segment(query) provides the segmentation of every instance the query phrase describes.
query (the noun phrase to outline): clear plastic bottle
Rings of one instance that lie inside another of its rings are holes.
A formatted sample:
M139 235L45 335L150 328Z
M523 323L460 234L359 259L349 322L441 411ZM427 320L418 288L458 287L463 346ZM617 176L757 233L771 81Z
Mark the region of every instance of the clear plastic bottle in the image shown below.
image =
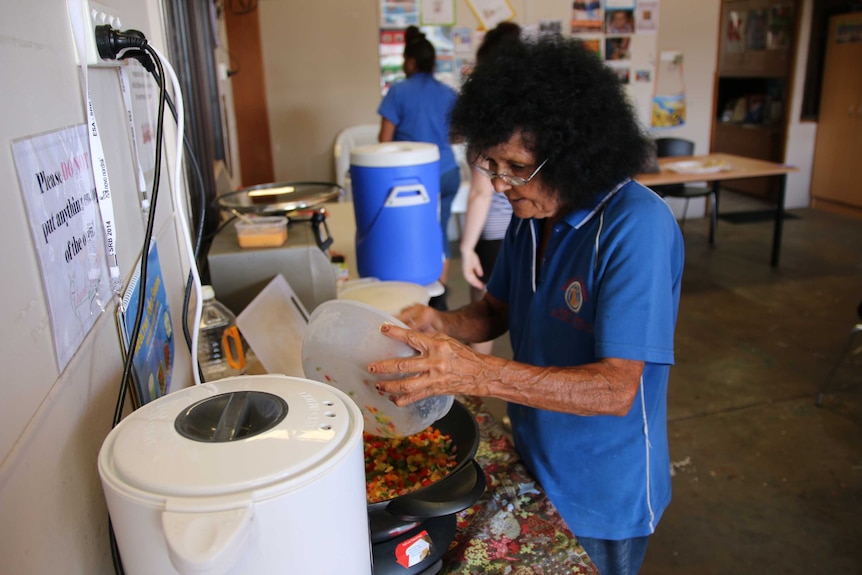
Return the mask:
M198 360L200 364L204 381L211 381L245 373L247 366L247 346L238 329L235 315L223 304L216 299L213 287L205 284L202 288L202 310L198 343Z

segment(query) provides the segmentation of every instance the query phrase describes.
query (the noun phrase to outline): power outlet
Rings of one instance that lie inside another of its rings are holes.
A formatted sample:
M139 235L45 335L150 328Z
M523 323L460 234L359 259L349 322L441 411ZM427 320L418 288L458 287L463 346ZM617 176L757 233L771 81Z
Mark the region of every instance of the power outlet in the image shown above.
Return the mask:
M85 35L87 66L116 66L117 62L113 60L104 60L100 58L96 47L95 38L95 30L96 26L108 24L117 30L124 30L124 22L118 10L97 2L90 1L85 3L87 10L88 22L88 30Z

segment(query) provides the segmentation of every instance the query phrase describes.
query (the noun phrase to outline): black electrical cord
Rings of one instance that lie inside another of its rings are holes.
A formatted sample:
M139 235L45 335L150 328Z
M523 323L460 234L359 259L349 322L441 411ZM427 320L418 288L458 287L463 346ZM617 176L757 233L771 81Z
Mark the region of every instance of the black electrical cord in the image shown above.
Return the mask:
M218 225L219 226L209 234L206 237L206 239L212 239L216 236L234 221L238 218L235 216L230 216Z
M137 46L150 54L159 72L159 101L158 105L155 159L153 189L151 197L151 203L140 260L141 264L140 276L142 281L141 294L146 294L146 286L149 248L152 240L155 216L158 199L161 165L162 136L164 117L164 109L167 95L164 79L164 72L161 61L153 48L148 45L144 38L142 46ZM128 349L125 359L122 378L113 420L112 429L121 421L123 409L128 391L132 365L146 302L146 298L142 295L139 299ZM112 523L109 515L109 538L113 565L116 575L124 575L124 569Z
M195 175L200 195L202 215L199 219L195 238L194 253L196 259L200 256L201 241L207 208L205 185L199 163L185 131L183 137L183 145ZM157 83L161 83L161 79L152 60L145 51L138 49L130 49L121 55L118 59L135 58L151 74ZM171 95L166 93L166 103L171 112L174 121L178 122L178 114Z
M114 570L117 575L124 575L124 570L117 543L115 534L110 516L109 515L108 521L110 546L111 548L111 553Z
M132 48L144 51L150 55L159 72L159 96L155 142L156 146L155 154L153 190L151 196L151 203L140 260L141 293L146 294L146 286L149 250L152 239L160 182L162 138L165 102L167 94L164 79L164 71L160 60L154 49L149 46L144 34L136 30L120 31L115 30L109 25L96 26L95 35L96 47L101 58L111 60L116 59L118 54L124 50ZM119 388L118 398L112 423L113 428L121 421L131 376L131 372L141 324L146 303L146 297L139 297L134 323L124 362L123 373Z
M163 65L155 50L149 46L143 34L134 30L119 32L107 25L96 28L96 41L99 54L105 59L114 59L125 50L121 58L134 57L151 73L159 86L159 102L158 109L153 189L141 257L141 293L146 293L147 265L147 256L152 239L158 196L160 176L165 102L169 107L176 122L178 118L176 109L166 90ZM112 427L116 426L121 419L130 380L132 363L145 307L145 298L141 297L138 302L135 320L127 353ZM199 184L198 189L201 195L201 211L197 227L192 266L197 266L202 240L206 211L206 192L200 166L184 133L183 143L194 169ZM124 575L124 570L112 522L109 516L109 536L113 565L116 575ZM183 307L183 318L187 318L193 277L190 271L186 286ZM183 319L183 333L192 356L196 357L188 330L188 322Z
M207 207L206 190L200 166L186 133L184 131L183 138L184 150L188 156L196 177L201 209L196 228L194 250L195 265L199 264L200 251L202 244ZM153 62L145 51L138 49L129 49L120 56L119 59L134 58L152 75L157 83L162 82ZM183 303L182 318L188 317L191 294L193 283L193 275L190 271L186 285ZM192 340L187 321L183 321L182 327L183 335L192 357L196 357L196 352L192 348ZM166 94L166 102L175 121L179 121L175 105L169 94ZM199 365L196 366L203 380Z
M163 68L157 52L144 41L143 49L150 53L159 71L160 80L159 87L159 98L156 125L155 149L154 177L150 211L148 218L140 260L141 295L146 293L146 286L148 262L148 254L153 234L154 223L159 191L164 114L166 91ZM114 427L121 421L123 409L131 377L132 365L146 302L146 298L142 296L139 300L123 371L123 375L113 420Z

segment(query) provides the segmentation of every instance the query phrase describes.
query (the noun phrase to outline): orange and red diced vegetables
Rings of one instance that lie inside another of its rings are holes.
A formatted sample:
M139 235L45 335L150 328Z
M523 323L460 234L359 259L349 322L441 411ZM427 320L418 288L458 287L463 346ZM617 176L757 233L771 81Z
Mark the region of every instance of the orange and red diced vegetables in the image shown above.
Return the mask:
M440 480L456 465L455 449L451 437L429 426L419 433L400 438L387 438L364 434L367 498L369 503L387 500L419 489Z

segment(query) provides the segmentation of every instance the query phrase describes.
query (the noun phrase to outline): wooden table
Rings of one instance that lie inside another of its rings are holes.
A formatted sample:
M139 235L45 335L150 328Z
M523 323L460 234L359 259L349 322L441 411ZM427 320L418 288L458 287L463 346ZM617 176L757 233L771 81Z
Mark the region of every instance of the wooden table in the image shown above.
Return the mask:
M721 153L687 157L667 157L658 159L660 172L646 173L637 176L637 180L647 187L670 184L682 184L696 182L710 182L715 199L715 209L718 214L721 182L738 179L761 177L780 177L780 181L778 198L776 200L771 261L773 267L779 266L781 239L783 230L784 210L786 191L786 175L798 171L796 167L762 160ZM690 160L710 162L714 161L723 162L730 166L730 169L708 173L681 173L665 168L669 164ZM715 228L710 232L710 244L715 245Z

